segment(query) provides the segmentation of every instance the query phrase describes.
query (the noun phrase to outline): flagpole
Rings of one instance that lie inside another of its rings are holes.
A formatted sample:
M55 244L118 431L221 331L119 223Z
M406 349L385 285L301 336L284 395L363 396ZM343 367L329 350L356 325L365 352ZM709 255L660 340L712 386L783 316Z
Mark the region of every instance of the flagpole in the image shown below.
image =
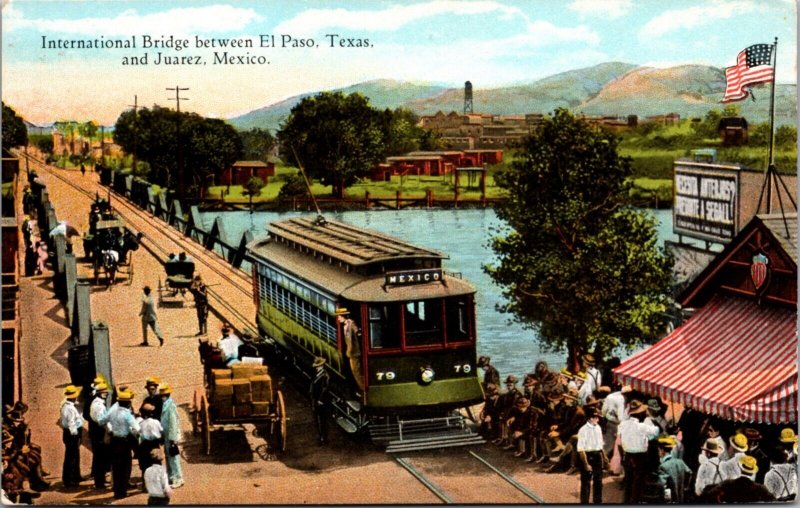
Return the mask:
M769 150L769 157L768 168L774 167L774 125L775 103L775 85L777 74L776 76L777 49L778 39L776 36L773 48L773 75L771 91L770 110L770 115L769 119L770 125Z
M764 184L767 190L766 203L766 214L771 213L771 198L772 176L775 171L774 162L774 123L776 78L777 78L775 71L777 59L777 49L778 39L776 36L773 47L773 75L770 100L770 109L769 124L770 128L769 145L769 155L768 166L765 172L765 179Z

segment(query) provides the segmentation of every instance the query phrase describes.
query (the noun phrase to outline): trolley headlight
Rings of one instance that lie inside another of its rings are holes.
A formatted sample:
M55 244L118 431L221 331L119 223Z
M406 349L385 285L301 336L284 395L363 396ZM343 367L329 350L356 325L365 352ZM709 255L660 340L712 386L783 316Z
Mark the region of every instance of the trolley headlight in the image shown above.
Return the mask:
M424 367L426 368L421 368L420 373L420 381L424 384L429 384L434 380L435 374L432 368L428 367Z

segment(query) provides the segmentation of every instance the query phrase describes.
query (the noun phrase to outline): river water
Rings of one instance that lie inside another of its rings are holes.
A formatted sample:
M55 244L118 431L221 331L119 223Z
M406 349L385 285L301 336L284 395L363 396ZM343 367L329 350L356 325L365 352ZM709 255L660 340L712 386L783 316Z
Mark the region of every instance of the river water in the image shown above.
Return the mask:
M377 210L324 213L327 218L374 230L397 237L411 243L444 252L450 257L444 261L444 269L460 273L477 288L476 311L479 355L488 355L503 376L514 373L520 376L532 370L536 361L543 359L552 367L561 368L565 363L566 351L546 351L541 348L536 333L511 320L511 316L497 311L495 306L503 302L502 291L481 268L485 263L493 263L496 259L489 245L489 239L495 231L503 226L492 208L480 209L458 209ZM222 218L225 230L231 242L237 244L246 230L251 230L256 237L265 235L267 222L310 214L306 212L256 212L252 214L246 212L231 211L201 214L207 231L217 216ZM672 232L672 210L649 210L659 222L658 233L661 245L667 239L678 240ZM622 350L619 355L623 358L629 354Z

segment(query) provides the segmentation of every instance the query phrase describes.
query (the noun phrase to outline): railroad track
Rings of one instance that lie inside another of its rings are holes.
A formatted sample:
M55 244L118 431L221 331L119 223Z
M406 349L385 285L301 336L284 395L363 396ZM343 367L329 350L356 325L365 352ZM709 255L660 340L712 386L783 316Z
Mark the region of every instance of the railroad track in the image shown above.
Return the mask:
M143 233L142 245L164 265L168 253L183 251L194 259L195 264L215 273L224 279L226 291L232 289L252 299L252 280L244 271L229 266L218 254L191 240L171 226L129 202L125 197L111 191L118 198L111 200L111 208L135 231ZM213 309L221 316L224 309L224 318L233 324L235 328L241 330L253 327L252 320L244 315L241 311L229 302L230 294L224 295L219 291L208 287L209 307ZM19 152L18 156L29 160L37 171L41 170L65 183L91 200L98 194L109 190L95 182L87 186L78 185L36 157ZM156 238L164 239L175 248L171 249L162 242L152 240Z
M441 485L425 474L412 464L412 459L405 457L401 457L394 454L389 454L395 461L444 503L449 504L457 503L462 504L462 502L453 499L453 495L446 490ZM514 489L514 495L518 498L520 494L526 498L526 502L532 501L537 504L544 504L545 502L542 498L512 477L492 464L483 457L473 451L469 451L463 457L473 459L486 468L495 473L492 478L500 477L506 484ZM490 503L502 503L507 501L496 499L484 499L479 502ZM496 498L498 489L494 488L490 491L492 496ZM472 500L467 504L473 504Z

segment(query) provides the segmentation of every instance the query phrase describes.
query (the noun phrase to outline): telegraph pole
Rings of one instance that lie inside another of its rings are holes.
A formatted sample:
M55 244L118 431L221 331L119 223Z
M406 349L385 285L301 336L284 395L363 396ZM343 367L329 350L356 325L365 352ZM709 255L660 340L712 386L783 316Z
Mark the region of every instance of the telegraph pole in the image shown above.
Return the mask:
M189 88L182 88L177 85L173 88L166 88L167 91L175 91L175 98L169 98L169 100L176 100L176 111L178 114L177 123L178 121L177 132L178 154L178 196L181 201L185 198L184 183L184 165L181 138L181 133L180 100L188 100L190 99L180 97L180 91L189 91Z
M134 144L132 162L132 173L136 176L137 167L137 163L136 154L137 146L136 142L138 135L137 117L138 105L138 97L136 94L134 97L134 105L128 105L129 107L133 107L134 115L134 120L133 124L134 130ZM102 142L101 140L101 157L102 155Z

